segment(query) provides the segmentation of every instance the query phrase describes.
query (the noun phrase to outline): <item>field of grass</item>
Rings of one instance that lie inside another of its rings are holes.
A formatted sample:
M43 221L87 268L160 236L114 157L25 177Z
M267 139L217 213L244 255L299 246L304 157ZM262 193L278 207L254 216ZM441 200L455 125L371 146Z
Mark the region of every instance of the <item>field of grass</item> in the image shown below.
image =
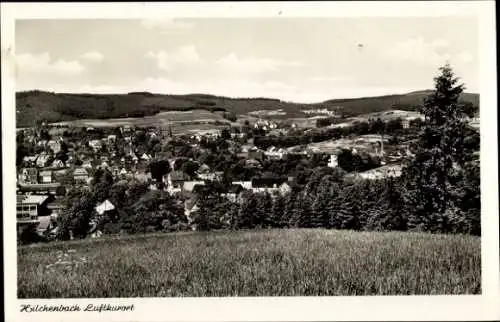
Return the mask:
M87 240L22 247L18 249L18 298L137 297L261 296L316 296L450 294L477 294L481 293L480 238L471 236L406 233L382 233L303 229L229 232L196 232Z
M58 122L53 124L60 125L82 127L115 127L128 125L140 127L149 126L160 126L182 124L194 122L228 122L220 114L211 112L204 110L193 110L189 111L175 111L161 112L153 116L136 117L128 118L93 119L81 119L72 121Z

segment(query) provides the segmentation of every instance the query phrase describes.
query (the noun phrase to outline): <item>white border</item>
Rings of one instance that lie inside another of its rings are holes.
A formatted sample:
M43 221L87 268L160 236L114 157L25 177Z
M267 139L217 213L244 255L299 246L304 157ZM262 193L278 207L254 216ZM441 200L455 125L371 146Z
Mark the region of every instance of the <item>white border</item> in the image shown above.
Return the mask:
M83 3L1 4L2 80L2 115L3 181L4 245L5 303L6 321L86 321L90 319L109 321L145 320L152 321L282 321L370 320L374 321L415 320L426 321L449 320L500 320L500 304L498 217L497 121L495 30L495 5L493 1L417 2L391 2L300 2L239 3ZM481 145L482 235L482 295L474 296L348 297L230 298L116 299L94 300L90 299L38 300L17 300L17 289L15 217L7 214L15 213L14 202L7 202L15 199L15 113L14 23L14 19L59 18L112 18L116 19L166 17L279 17L319 17L418 16L422 17L460 15L475 15L479 17ZM80 304L97 303L134 304L136 308L132 313L19 313L20 303L41 304Z

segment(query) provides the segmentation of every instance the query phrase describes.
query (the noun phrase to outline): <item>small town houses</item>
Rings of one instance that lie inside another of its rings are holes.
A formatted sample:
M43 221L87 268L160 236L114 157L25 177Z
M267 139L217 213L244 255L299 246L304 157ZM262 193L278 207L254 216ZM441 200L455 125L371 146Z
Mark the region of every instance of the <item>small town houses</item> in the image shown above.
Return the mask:
M215 171L206 164L200 164L195 173L188 175L175 166L183 146L174 145L171 151L159 150L153 152L137 145L134 128L128 126L120 127L120 133L103 132L102 137L96 137L97 129L91 128L83 129L83 133L91 133L83 139L73 139L60 133L46 140L38 138L35 134L26 134L24 139L35 147L29 155L24 155L18 167L18 212L17 216L19 224L38 224L40 230L47 231L52 229L52 220L65 210L61 200L69 183L89 189L94 173L100 169L108 169L116 182L121 181L126 185L133 182L146 184L149 190L161 189L172 195L199 196L214 191L212 183L221 182L225 171ZM293 154L310 155L310 151L294 151L273 146L263 150L255 146L252 138L241 144L246 134L236 131L230 131L231 137L228 141L228 152L232 153L250 169L261 169L264 162L285 159L287 155ZM256 178L246 181L233 181L216 190L219 195L233 202L239 202L243 193L247 191L255 193L268 193L274 196L286 194L291 191L294 178ZM387 155L390 165L354 175L359 178L370 179L401 175L397 163L400 154L396 153ZM207 132L183 136L176 139L200 153L209 153L199 146L202 138L214 140L221 137L221 130L212 130ZM171 170L158 181L152 177L149 167L151 161L164 158L169 161ZM174 140L162 130L148 129L145 133L148 139L161 140L163 145ZM101 215L116 208L109 199L95 206L96 213ZM281 130L278 125L272 122L262 122L256 126L277 132ZM327 166L333 168L338 167L338 153L330 153ZM185 210L188 216L197 210L197 204L185 202ZM93 231L93 236L99 236L99 231ZM197 162L196 158L182 158Z

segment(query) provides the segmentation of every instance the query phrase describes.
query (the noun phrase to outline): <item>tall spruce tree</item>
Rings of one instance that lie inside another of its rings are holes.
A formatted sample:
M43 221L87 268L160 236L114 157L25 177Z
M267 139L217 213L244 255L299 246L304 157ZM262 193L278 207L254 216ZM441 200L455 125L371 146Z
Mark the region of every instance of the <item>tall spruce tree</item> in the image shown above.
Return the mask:
M315 197L311 207L311 226L315 228L329 228L329 223L331 214L334 210L333 206L338 190L337 183L330 181L328 177L325 177L321 182L318 188L318 191Z
M344 187L341 191L339 195L339 202L337 210L335 214L335 220L333 220L333 228L342 229L347 229L358 230L361 228L359 218L360 212L362 208L361 205L361 199L359 195L358 197L359 191L356 184L352 184Z
M250 229L255 228L255 216L258 207L256 199L253 193L249 191L245 191L242 196L242 199L236 220L236 228L241 229Z
M471 104L463 104L458 100L464 90L464 86L454 74L450 66L447 64L440 68L440 75L435 78L435 90L425 101L420 111L425 117L425 122L419 135L419 139L413 147L415 158L404 168L403 177L406 183L405 202L409 213L408 224L410 229L440 232L446 232L450 231L449 208L456 200L452 188L460 171L471 158L474 147L466 144L468 129L468 118L474 116L478 109Z
M286 227L286 223L284 221L284 214L286 202L286 196L280 195L282 194L277 193L273 198L270 221L271 227L276 228L281 228Z

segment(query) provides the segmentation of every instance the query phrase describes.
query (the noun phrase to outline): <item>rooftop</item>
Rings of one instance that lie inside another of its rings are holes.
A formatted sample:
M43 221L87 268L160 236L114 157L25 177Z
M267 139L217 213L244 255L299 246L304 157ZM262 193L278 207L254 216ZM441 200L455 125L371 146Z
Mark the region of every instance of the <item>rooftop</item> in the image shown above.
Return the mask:
M48 196L40 195L17 195L17 203L26 204L37 204L39 205L46 201L48 198Z

